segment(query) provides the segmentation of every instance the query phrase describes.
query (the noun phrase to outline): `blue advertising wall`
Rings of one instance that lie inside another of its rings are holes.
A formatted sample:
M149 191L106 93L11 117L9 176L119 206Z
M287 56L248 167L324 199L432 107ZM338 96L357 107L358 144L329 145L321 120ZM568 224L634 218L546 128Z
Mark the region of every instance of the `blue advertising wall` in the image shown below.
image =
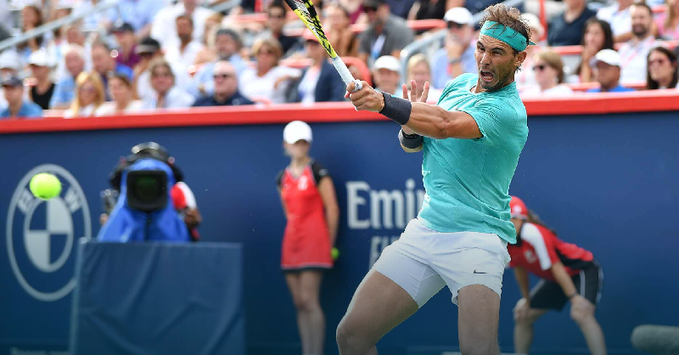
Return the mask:
M58 132L1 135L0 219L7 241L0 243L0 354L59 354L67 351L76 239L96 236L102 209L99 192L107 187L107 176L120 157L137 143L153 140L166 146L184 171L188 185L193 189L205 222L200 228L204 241L242 243L244 254L244 294L247 354L300 354L293 304L279 267L281 238L285 223L275 185L274 176L289 163L282 150L282 124ZM635 354L628 339L634 326L644 323L679 324L677 248L679 244L676 213L679 196L678 120L675 113L638 113L597 116L530 117L530 133L510 192L523 198L563 239L591 250L604 268L605 277L602 301L597 312L611 354ZM336 188L342 216L337 244L341 253L335 269L325 275L321 300L328 320L326 354L337 354L333 333L357 285L381 250L401 233L404 223L416 213L422 191L419 154L405 154L396 141L398 127L388 121L313 123L314 139L311 154L329 169ZM457 348L457 310L450 302L450 292L445 288L414 316L385 337L377 348L387 354L437 354ZM566 311L548 314L537 323L534 347L537 353L572 353L586 350L584 339ZM54 171L65 185L60 197L47 203L33 203L26 186L34 171ZM505 276L499 333L501 348L512 351L512 309L520 294L510 270Z

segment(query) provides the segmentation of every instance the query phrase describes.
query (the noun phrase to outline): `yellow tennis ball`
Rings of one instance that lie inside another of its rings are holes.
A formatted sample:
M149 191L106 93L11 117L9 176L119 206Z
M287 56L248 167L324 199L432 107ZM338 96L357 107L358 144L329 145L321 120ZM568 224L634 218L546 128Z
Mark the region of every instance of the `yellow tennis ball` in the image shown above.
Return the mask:
M339 250L335 247L334 246L331 250L331 256L333 260L337 260L339 256Z
M59 180L55 175L47 173L38 173L31 179L29 187L34 196L44 200L47 200L59 195L61 191L61 184Z

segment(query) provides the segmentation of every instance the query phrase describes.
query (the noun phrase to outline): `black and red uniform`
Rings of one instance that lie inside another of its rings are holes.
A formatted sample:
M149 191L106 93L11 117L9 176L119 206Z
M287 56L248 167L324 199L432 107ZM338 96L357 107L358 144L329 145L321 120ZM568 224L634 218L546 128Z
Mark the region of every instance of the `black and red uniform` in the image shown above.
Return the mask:
M297 271L307 269L331 269L333 265L331 254L330 236L327 224L323 201L317 186L323 178L328 176L328 172L316 162L311 161L297 178L287 168L278 174L277 181L287 212L288 221L285 230L282 246L282 253L281 266L284 271Z
M603 273L601 268L591 252L572 244L561 241L554 232L542 225L525 222L517 235L517 244L508 246L508 251L511 257L510 267L521 267L543 279L530 291L530 302L531 308L540 309L562 309L568 300L561 287L555 280L550 269L555 262L562 262L567 273L571 276L578 293L596 305L599 301L603 280Z

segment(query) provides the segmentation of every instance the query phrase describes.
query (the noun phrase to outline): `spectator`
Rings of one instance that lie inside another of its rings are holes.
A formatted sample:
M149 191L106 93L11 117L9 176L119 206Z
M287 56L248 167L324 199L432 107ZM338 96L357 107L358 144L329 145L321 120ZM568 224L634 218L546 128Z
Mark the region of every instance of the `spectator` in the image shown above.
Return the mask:
M168 61L181 64L185 69L194 64L197 54L204 49L203 45L199 42L193 39L193 34L194 28L192 19L189 16L181 15L176 18L176 28L179 41L173 45L166 47L165 57Z
M92 58L93 70L100 75L101 82L105 88L107 85L109 75L116 73L121 73L128 76L132 81L133 77L133 73L132 69L123 64L117 63L114 57L112 57L112 50L108 45L102 42L98 42L92 45L92 52L91 54ZM110 93L106 91L105 101L110 101Z
M20 57L18 53L12 50L4 50L0 55L0 80L10 76L18 76L19 72L21 69L21 61ZM2 87L0 87L0 109L3 109L7 107L7 102L3 93Z
M526 50L527 56L521 66L522 70L518 71L515 75L515 81L520 92L527 88L534 87L538 84L535 79L535 72L529 69L533 69L535 55L539 52L542 41L540 40L544 34L544 28L536 15L529 13L525 13L520 16L529 26L531 30L530 35L530 41L538 45L529 45ZM522 69L527 68L527 71Z
M300 77L300 70L289 68L279 65L283 50L279 42L274 38L259 38L253 45L253 52L256 58L256 64L254 69L250 68L245 70L240 77L239 83L241 92L252 101L261 101L275 103L285 103L285 93L289 85L289 79L292 77Z
M151 62L155 59L164 59L164 55L159 42L149 36L140 42L136 50L139 54L141 59L139 64L134 69L134 73L136 93L142 100L147 96L151 96L155 95L151 84L151 76L148 69ZM186 68L176 63L170 62L175 79L175 84L180 87L185 88L189 86L190 80Z
M151 32L151 36L159 41L163 49L175 48L179 46L179 38L176 23L177 16L188 16L193 23L194 27L192 34L193 39L201 44L207 32L204 31L207 19L216 12L199 5L200 0L181 0L175 5L161 9L153 21L153 26Z
M29 65L32 75L31 79L32 83L29 93L29 97L31 101L39 105L43 109L48 109L50 101L55 89L55 85L50 76L52 64L47 52L43 49L33 52L29 58Z
M39 7L34 5L27 5L22 8L21 14L22 16L22 34L39 27L43 24L43 16ZM17 46L17 51L22 56L24 64L31 52L42 48L45 43L44 37L42 35L32 38L25 42L19 43Z
M423 88L425 82L432 83L431 69L428 58L423 53L419 53L413 56L407 61L406 82L409 91L413 91L412 82L414 80L417 86L415 87ZM437 102L443 92L441 90L430 87L428 98L428 102Z
M619 50L622 70L621 83L627 83L644 82L646 79L646 70L647 58L650 51L657 44L652 32L653 21L651 8L647 5L643 3L635 3L630 8L630 12L632 20L632 39L621 46Z
M65 30L66 36L66 43L62 43L60 50L61 56L58 63L55 77L57 81L70 76L66 67L64 57L71 46L75 46L82 47L84 51L83 53L84 63L84 70L88 71L92 69L92 58L91 54L92 44L90 41L86 42L84 33L79 25L73 25L69 26L66 26Z
M221 29L217 31L215 38L215 47L218 59L211 63L206 64L196 74L189 91L193 95L197 98L204 96L211 96L214 92L214 82L213 78L214 74L214 65L219 61L225 60L230 62L236 71L236 74L240 77L247 66L246 62L242 58L239 53L242 46L242 42L238 33L231 29Z
M115 57L116 62L122 65L124 65L130 68L134 68L138 64L141 59L139 55L135 52L136 46L136 39L134 35L134 28L128 23L123 23L115 28L113 31L118 45L117 54Z
M399 17L403 19L407 18L412 7L413 7L417 0L386 0L386 2L390 8L390 12L394 15Z
M268 19L267 23L268 29L264 31L260 38L267 36L274 38L281 44L283 51L283 56L299 48L299 42L297 38L284 35L283 28L285 24L287 13L286 5L280 0L274 0L269 6L267 12Z
M581 43L582 35L584 31L585 22L590 18L596 16L596 12L590 10L587 6L587 0L563 0L566 4L566 9L563 14L556 16L550 20L548 31L548 42L550 46L560 46L577 45Z
M597 15L598 18L607 22L610 24L614 38L614 42L624 42L631 39L632 23L630 11L630 7L634 2L634 0L616 0L616 2L609 6L598 10Z
M155 16L165 5L163 1L155 0L118 0L117 5L109 9L104 24L107 29L111 29L115 21L130 23L134 29L137 38L144 38L150 34L153 20Z
M71 104L75 96L76 82L76 77L85 70L85 51L83 47L76 45L72 45L65 51L64 56L65 67L67 70L67 75L57 82L54 92L50 101L50 108L55 109L67 109Z
M565 77L563 67L563 63L559 54L550 50L539 52L536 56L532 69L535 73L535 78L538 86L523 91L522 94L528 95L545 96L567 96L573 93L570 87L563 84Z
M142 102L138 100L135 100L136 95L134 91L133 84L125 74L115 73L109 78L108 85L113 101L104 103L96 112L96 116L102 116L123 115L142 111Z
M229 61L220 61L214 64L214 94L210 97L206 97L199 99L194 103L193 107L202 106L231 106L250 105L254 103L242 95L238 89L238 77L234 67Z
M414 41L414 33L406 24L404 20L396 16L391 14L389 5L383 0L364 0L364 10L368 17L370 25L360 36L359 58L370 65L378 58L385 55L390 55L399 58L401 50L407 45Z
M667 40L679 39L679 0L666 0L666 7L665 12L661 13L656 16L655 21L658 31L660 37Z
M346 90L346 86L337 72L329 61L325 50L311 31L305 30L303 34L307 55L312 61L312 65L304 70L301 74L301 79L297 82L296 90L292 90L296 95L289 101L307 103L338 101L343 101Z
M620 55L614 50L610 49L604 49L595 55L590 64L593 69L594 79L600 84L599 88L590 89L586 92L596 93L601 92L623 92L634 91L634 89L624 87L620 85L621 65L620 61L621 61Z
M153 60L149 65L149 70L151 78L151 85L153 89L153 95L146 95L143 99L143 108L148 109L162 109L183 108L190 107L194 102L194 98L180 87L175 86L175 77L170 64L163 59L158 58Z
M8 104L7 108L0 110L0 119L33 118L38 117L42 117L42 109L36 104L24 99L24 90L22 81L17 76L10 76L3 80L2 85L5 99Z
M605 21L598 18L590 18L585 25L585 29L582 40L582 46L581 63L576 69L575 74L578 75L580 82L585 83L594 81L592 74L592 69L589 64L592 58L600 51L604 49L613 49L613 37L610 25Z
M452 8L453 8L456 1L450 0L416 0L408 13L408 20L437 19L443 19L446 12Z
M475 58L476 40L474 37L474 23L472 15L468 10L462 7L455 7L446 12L444 19L447 23L448 31L445 42L445 47L439 49L434 53L432 61L433 79L432 86L437 89L443 89L449 81L464 73L476 73L477 67Z
M222 13L216 13L206 19L203 39L202 43L204 47L202 51L197 54L195 59L194 66L201 66L205 64L213 62L217 60L217 52L215 48L215 40L216 34L221 24L223 17Z
M76 96L69 110L64 115L65 118L83 117L92 117L105 101L105 90L100 75L95 72L81 72L76 79Z
M647 66L648 70L647 75L647 83L646 88L653 90L658 89L677 88L678 76L678 68L677 57L675 53L664 47L660 46L652 49L649 54Z
M347 56L356 57L358 53L359 42L357 37L351 29L350 14L346 9L340 5L331 5L330 9L329 20L330 25L327 34L328 38L339 57L343 57Z
M400 74L401 70L400 63L394 56L382 56L376 60L373 69L373 76L376 90L378 90L400 97L402 93L401 88L401 79Z
M351 24L363 24L368 22L367 16L364 12L363 4L363 0L340 0L336 3L348 12L349 18Z

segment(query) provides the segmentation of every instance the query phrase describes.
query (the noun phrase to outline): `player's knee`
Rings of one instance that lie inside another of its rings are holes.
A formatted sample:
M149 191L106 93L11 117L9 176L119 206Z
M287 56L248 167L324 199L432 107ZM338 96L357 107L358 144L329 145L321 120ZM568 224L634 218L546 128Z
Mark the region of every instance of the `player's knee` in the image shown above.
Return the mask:
M351 354L364 353L372 344L367 344L366 340L362 337L360 332L356 327L351 325L351 322L347 322L345 317L340 322L336 330L336 340L341 354Z
M318 306L318 302L312 296L307 294L302 293L294 299L295 306L298 312L307 312L312 310Z

